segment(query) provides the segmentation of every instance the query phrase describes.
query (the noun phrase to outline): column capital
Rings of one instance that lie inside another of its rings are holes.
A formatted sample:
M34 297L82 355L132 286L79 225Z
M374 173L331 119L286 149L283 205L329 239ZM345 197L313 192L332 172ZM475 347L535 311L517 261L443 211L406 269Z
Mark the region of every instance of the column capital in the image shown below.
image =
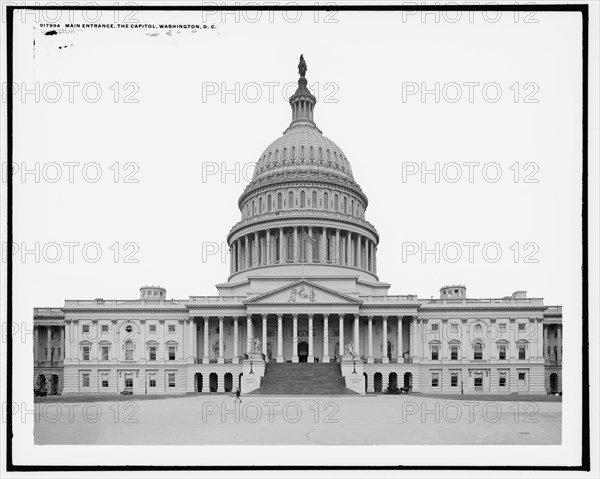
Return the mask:
M315 313L308 313L308 318L311 319L313 318L314 314Z
M360 315L359 313L355 313L354 315L354 319L357 320L359 319Z
M263 320L265 320L267 318L268 314L266 313L262 313L262 315L261 315Z
M387 315L383 315L382 318L382 319L387 320L388 318L388 316Z
M237 321L239 317L236 315L231 317L236 321Z
M224 316L220 315L222 316L218 316L219 321L222 321L224 318Z
M283 313L277 313L277 317L279 321L280 320L283 318Z
M323 313L323 317L326 319L328 319L329 313Z
M292 313L292 316L294 320L297 320L298 314L299 313Z
M247 316L246 314L247 320L252 320L252 314L247 314Z
M340 318L344 318L345 317L345 313L338 313L338 315Z
M373 319L373 315L369 315L368 318L369 321L372 321Z

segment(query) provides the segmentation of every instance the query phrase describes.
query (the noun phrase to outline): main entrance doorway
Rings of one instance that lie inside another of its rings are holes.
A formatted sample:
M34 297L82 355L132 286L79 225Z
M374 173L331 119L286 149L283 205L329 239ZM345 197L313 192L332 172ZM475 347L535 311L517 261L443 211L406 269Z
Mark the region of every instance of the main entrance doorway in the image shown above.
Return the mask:
M308 343L304 341L298 343L298 352L299 362L302 363L306 363L308 359Z

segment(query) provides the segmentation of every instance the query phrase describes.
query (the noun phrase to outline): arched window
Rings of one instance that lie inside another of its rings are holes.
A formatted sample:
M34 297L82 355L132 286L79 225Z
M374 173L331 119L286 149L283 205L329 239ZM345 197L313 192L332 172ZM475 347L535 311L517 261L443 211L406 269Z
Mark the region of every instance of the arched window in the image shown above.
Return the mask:
M480 342L476 342L474 345L474 359L477 360L481 360L483 359L483 355L482 350L483 350L482 343Z
M256 214L256 207L254 199L252 202L251 216L252 215Z
M305 191L301 191L300 196L300 207L303 208L305 207Z
M335 196L334 194L334 211L336 211L336 213L339 209L339 201L337 193Z
M282 193L280 192L277 197L277 209L280 210L283 208L282 197Z
M293 191L290 191L288 194L288 209L292 209L294 206L294 195Z
M127 341L125 344L125 360L129 360L129 361L133 360L133 358L134 346L132 341Z
M263 199L261 196L259 199L259 213L262 214L263 212Z
M351 211L350 209L350 214L354 215L355 214L354 209L354 200L351 200L350 205Z
M268 195L267 200L267 211L270 212L271 212L272 208L272 199L271 195Z
M323 198L323 206L325 210L328 210L329 208L329 197L328 193L324 193Z
M347 213L347 197L344 197L343 200L343 212L346 213Z
M312 194L311 204L312 208L317 208L317 192L315 191L313 191Z

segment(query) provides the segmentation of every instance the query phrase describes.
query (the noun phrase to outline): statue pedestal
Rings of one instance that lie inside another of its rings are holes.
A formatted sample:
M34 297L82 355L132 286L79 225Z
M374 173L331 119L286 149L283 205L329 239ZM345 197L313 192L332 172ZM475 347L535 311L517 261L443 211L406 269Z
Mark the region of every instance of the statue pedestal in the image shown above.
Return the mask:
M347 387L361 395L365 395L365 379L363 375L364 365L361 359L354 360L345 358L342 358L341 365L341 372Z
M260 387L262 377L264 376L265 370L265 362L261 359L248 359L243 362L242 386L241 393L246 394ZM259 353L262 357L262 353Z

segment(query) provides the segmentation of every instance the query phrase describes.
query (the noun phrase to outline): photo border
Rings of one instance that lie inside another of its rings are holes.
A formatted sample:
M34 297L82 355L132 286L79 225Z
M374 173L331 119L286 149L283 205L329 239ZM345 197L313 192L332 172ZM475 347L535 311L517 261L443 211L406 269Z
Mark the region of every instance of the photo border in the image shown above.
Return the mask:
M550 12L579 12L582 17L582 199L582 382L581 466L475 466L471 465L457 466L416 466L408 465L386 466L348 466L338 465L316 466L309 465L283 466L262 465L234 466L221 465L207 466L193 466L91 465L87 466L73 465L22 465L13 463L13 417L6 411L6 470L10 472L98 471L213 471L333 470L434 470L575 471L590 471L589 353L588 198L588 80L589 4L583 4L519 5L330 5L255 6L213 5L209 6L179 5L85 6L23 6L5 5L7 17L6 32L7 84L7 165L13 167L13 98L8 90L13 80L13 49L14 13L19 10L67 10L116 11L120 10L169 11L383 11L513 11ZM13 359L12 327L12 285L13 265L12 254L7 256L7 343L6 348L7 406L12 403ZM11 244L13 239L13 192L12 175L7 175L7 244Z

